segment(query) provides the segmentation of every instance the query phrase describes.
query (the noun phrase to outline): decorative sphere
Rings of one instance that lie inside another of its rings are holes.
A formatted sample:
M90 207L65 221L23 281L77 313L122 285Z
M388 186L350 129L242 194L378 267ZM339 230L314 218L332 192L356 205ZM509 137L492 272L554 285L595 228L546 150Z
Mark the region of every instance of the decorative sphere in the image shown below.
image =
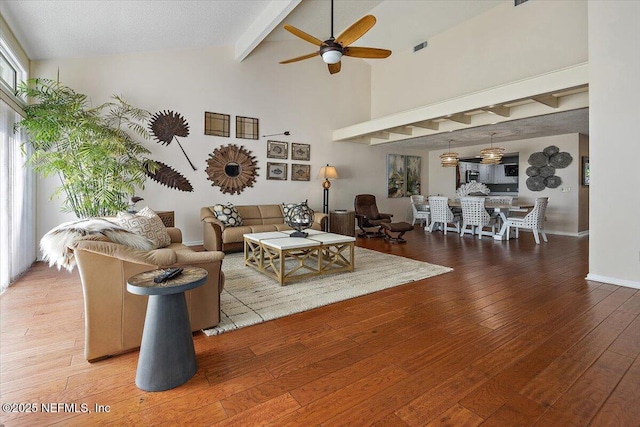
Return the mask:
M312 209L310 209L306 203L300 203L289 210L285 218L286 224L295 230L300 231L307 228L310 228L313 223L314 219L314 213Z

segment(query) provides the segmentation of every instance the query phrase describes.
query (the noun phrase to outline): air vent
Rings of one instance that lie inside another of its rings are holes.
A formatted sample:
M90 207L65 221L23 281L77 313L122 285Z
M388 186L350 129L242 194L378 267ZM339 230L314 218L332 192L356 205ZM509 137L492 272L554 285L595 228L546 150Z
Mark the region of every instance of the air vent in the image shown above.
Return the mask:
M427 47L428 42L426 41L423 42L415 46L414 47L414 53L426 47Z
M524 3L528 1L529 0L514 0L514 7Z

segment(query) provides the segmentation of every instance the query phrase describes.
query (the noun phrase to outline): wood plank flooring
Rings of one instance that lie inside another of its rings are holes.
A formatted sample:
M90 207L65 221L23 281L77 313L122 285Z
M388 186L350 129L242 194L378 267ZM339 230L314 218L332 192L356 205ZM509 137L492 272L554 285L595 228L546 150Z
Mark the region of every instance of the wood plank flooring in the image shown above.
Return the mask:
M134 382L138 351L90 364L83 359L84 327L82 293L77 273L59 272L38 262L0 298L0 399L3 406L0 423L7 426L38 425L170 425L271 426L518 426L640 426L640 293L636 290L587 281L588 240L551 235L547 244L535 245L531 233L521 233L520 239L504 242L417 230L406 234L407 245L391 245L380 239L358 239L359 246L455 268L453 272L214 337L194 334L199 369L193 380L171 391L154 393L138 390ZM27 404L35 413L6 412L6 403Z

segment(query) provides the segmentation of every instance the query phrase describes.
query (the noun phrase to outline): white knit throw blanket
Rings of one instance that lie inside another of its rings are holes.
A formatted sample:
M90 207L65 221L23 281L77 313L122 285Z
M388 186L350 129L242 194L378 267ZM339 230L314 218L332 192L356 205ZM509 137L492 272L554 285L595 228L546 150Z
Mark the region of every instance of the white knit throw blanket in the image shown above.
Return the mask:
M44 261L48 262L50 266L56 265L59 269L64 268L69 271L73 270L76 264L73 251L74 243L80 240L105 238L114 243L121 244L142 250L149 250L153 249L153 243L143 236L134 233L110 221L99 218L90 218L63 223L56 227L43 236L40 243Z

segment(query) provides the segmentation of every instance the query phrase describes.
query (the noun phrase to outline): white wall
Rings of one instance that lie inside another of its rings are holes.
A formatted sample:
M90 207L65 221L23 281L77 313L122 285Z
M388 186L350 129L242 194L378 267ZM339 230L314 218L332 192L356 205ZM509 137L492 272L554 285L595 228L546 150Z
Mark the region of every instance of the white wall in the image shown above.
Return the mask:
M398 212L403 216L408 199L386 200L386 153L392 152L417 154L406 150L393 150L331 141L331 132L336 128L368 119L370 108L370 66L361 60L346 60L341 73L331 76L319 58L288 65L277 64L279 59L295 56L300 53L298 42L265 43L241 64L233 61L233 47L161 52L79 59L40 61L32 64L33 77L57 78L58 69L62 83L90 96L94 106L104 102L113 94L119 94L134 105L151 111L172 110L181 113L190 125L190 136L179 140L198 171L193 171L175 142L167 147L149 140L144 144L153 151L152 158L171 165L189 179L194 188L192 193L178 192L148 179L145 191L138 192L145 200L138 204L138 209L146 205L156 210L175 210L177 226L181 228L185 242L196 243L202 240L199 208L217 203L251 204L292 202L308 199L312 207L322 210L322 186L316 178L320 166L328 163L337 166L341 179L333 183L330 194L330 208L351 208L356 193L370 193L378 195L380 210ZM206 178L206 160L216 147L228 144L242 145L256 156L260 169L256 184L237 195L224 194ZM311 182L266 180L266 161L281 161L266 158L267 139L311 144ZM73 214L60 214L60 200L49 201L49 197L58 180L39 181L38 202L38 237L62 222L74 218ZM235 138L235 115L259 118L260 135L290 131L292 135L250 140ZM204 111L231 114L231 138L224 138L204 135Z
M589 275L590 279L640 288L640 196L636 176L640 154L640 145L638 141L638 121L640 117L640 31L640 1L589 1L590 115L590 161L591 165L590 208ZM614 223L616 218L622 219L619 227Z
M587 37L587 1L530 1L514 8L512 0L500 5L428 40L428 46L414 54L411 47L404 51L396 51L385 61L372 61L372 117L376 118L502 85L586 62L588 58Z
M533 203L537 197L549 197L549 204L547 210L547 220L545 227L549 233L576 236L578 235L580 170L579 143L580 135L575 134L511 141L505 143L493 144L504 148L506 153L519 153L519 184L518 201ZM571 154L573 161L568 167L556 170L556 175L563 179L560 187L553 189L548 188L535 192L528 189L525 184L527 177L526 168L530 166L527 161L532 153L541 151L551 145L555 145L562 151ZM447 150L437 150L429 153L429 180L428 194L435 195L440 194L453 198L457 197L455 185L455 168L444 168L440 166L440 155ZM453 151L458 152L461 158L477 156L484 145L457 148ZM569 192L562 192L561 188L568 188Z

